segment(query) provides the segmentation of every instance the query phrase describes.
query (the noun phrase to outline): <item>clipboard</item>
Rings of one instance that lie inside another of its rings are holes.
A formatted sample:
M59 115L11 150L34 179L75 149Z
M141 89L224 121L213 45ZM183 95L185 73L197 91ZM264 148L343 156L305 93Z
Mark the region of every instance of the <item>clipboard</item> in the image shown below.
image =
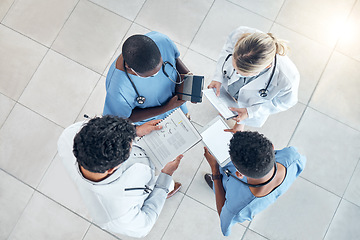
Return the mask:
M229 148L230 140L234 134L230 132L224 132L224 129L229 129L229 127L223 119L222 117L218 116L211 121L206 125L203 128L200 134L202 136L202 140L204 144L208 149L211 154L215 157L219 165L223 167L231 161L229 153Z
M136 144L143 148L146 154L149 158L154 164L157 169L162 169L168 162L173 160L179 155L184 153L201 141L201 136L200 134L185 115L179 107L169 115L158 124L162 126L162 129L150 132L151 133L140 138L136 141Z

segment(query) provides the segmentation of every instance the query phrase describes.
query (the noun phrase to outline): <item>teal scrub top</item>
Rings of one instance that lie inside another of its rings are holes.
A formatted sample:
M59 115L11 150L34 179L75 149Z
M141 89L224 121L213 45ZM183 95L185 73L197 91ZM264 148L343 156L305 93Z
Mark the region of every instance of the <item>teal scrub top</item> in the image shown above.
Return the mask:
M140 108L145 108L161 106L168 102L175 95L175 83L170 80L164 73L162 68L159 73L152 77L144 78L133 75L130 75L140 95L146 98L145 104L140 104L136 101L137 95L135 90L124 72L115 68L116 59L112 64L107 75L106 82L106 96L103 115L114 115L125 118L130 117L132 111L135 107ZM168 61L175 67L176 65L176 60L180 55L180 54L174 42L165 35L158 32L151 32L144 35L151 38L159 48L163 62ZM135 123L135 124L140 125L148 121L156 119L162 119L169 115L173 110L169 111L154 117ZM176 80L177 74L175 70L167 63L165 70L172 80ZM188 112L185 103L181 107L184 113Z

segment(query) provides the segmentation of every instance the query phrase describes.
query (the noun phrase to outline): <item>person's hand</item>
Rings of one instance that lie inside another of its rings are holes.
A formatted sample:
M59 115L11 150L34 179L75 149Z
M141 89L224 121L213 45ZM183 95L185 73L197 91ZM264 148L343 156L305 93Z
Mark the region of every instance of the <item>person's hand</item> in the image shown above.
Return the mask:
M223 83L216 81L212 81L208 86L207 88L209 89L210 88L215 88L216 90L216 96L219 96L220 95L220 91L221 85Z
M171 110L180 106L186 102L185 100L179 100L177 95L173 96L166 104L166 107L167 111Z
M239 131L243 131L244 130L244 126L243 124L239 124L235 123L233 127L234 128L228 129L224 129L225 132L230 132L235 133Z
M183 157L182 153L181 155L180 155L174 160L169 162L165 165L161 171L162 172L171 176L173 175L173 174L177 169L180 163L180 161Z
M234 112L237 112L238 114L238 116L233 118L233 120L236 120L234 121L239 122L247 118L248 118L248 113L246 108L234 108L230 107L229 109Z
M155 126L160 122L161 122L161 118L160 120L152 120L148 122L144 123L145 124L136 127L136 132L137 136L141 137L150 133L155 130L159 130L162 129L162 126L158 125L159 126Z
M207 147L204 147L204 155L211 168L213 173L217 173L219 170L219 165L214 156L208 151Z

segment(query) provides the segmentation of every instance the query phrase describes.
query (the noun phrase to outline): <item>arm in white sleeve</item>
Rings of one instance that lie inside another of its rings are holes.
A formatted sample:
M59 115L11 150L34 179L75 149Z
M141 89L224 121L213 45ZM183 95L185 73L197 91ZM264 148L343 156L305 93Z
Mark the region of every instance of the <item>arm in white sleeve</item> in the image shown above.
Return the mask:
M133 237L141 238L147 235L150 231L154 225L164 205L167 196L168 190L172 180L172 177L164 173L160 173L156 182L154 189L144 202L143 206L139 207L134 207L133 209L129 209L129 212L120 218L116 219L109 223L108 223L106 227L109 231L127 235Z
M282 90L271 100L267 101L263 103L257 104L246 108L248 113L249 118L255 118L259 117L263 115L268 115L284 111L290 108L296 104L298 100L298 87L299 79L295 82L297 83L292 86L288 86L288 88Z

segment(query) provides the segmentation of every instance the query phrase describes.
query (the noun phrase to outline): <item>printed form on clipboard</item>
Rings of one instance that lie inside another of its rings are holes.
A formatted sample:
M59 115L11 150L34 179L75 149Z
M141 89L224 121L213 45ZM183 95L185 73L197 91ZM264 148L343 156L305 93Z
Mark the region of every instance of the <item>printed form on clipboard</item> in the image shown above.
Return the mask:
M201 136L185 115L180 108L178 108L168 116L164 120L159 123L163 128L159 130L153 131L149 134L144 136L137 141L137 143L145 152L149 158L154 164L156 168L161 169L167 163L175 159L178 155L182 154L199 142L201 141Z
M219 165L223 167L231 161L229 153L229 148L230 140L233 135L231 132L225 132L224 129L228 129L229 127L223 119L219 116L218 116L205 126L201 133L202 138L203 142L210 152L216 159Z
M204 89L203 92L206 97L210 102L223 117L227 120L237 116L237 112L234 112L228 109L231 107L238 108L238 107L237 103L225 89L222 85L220 89L220 93L219 98L216 94L215 89L209 88L211 89Z

